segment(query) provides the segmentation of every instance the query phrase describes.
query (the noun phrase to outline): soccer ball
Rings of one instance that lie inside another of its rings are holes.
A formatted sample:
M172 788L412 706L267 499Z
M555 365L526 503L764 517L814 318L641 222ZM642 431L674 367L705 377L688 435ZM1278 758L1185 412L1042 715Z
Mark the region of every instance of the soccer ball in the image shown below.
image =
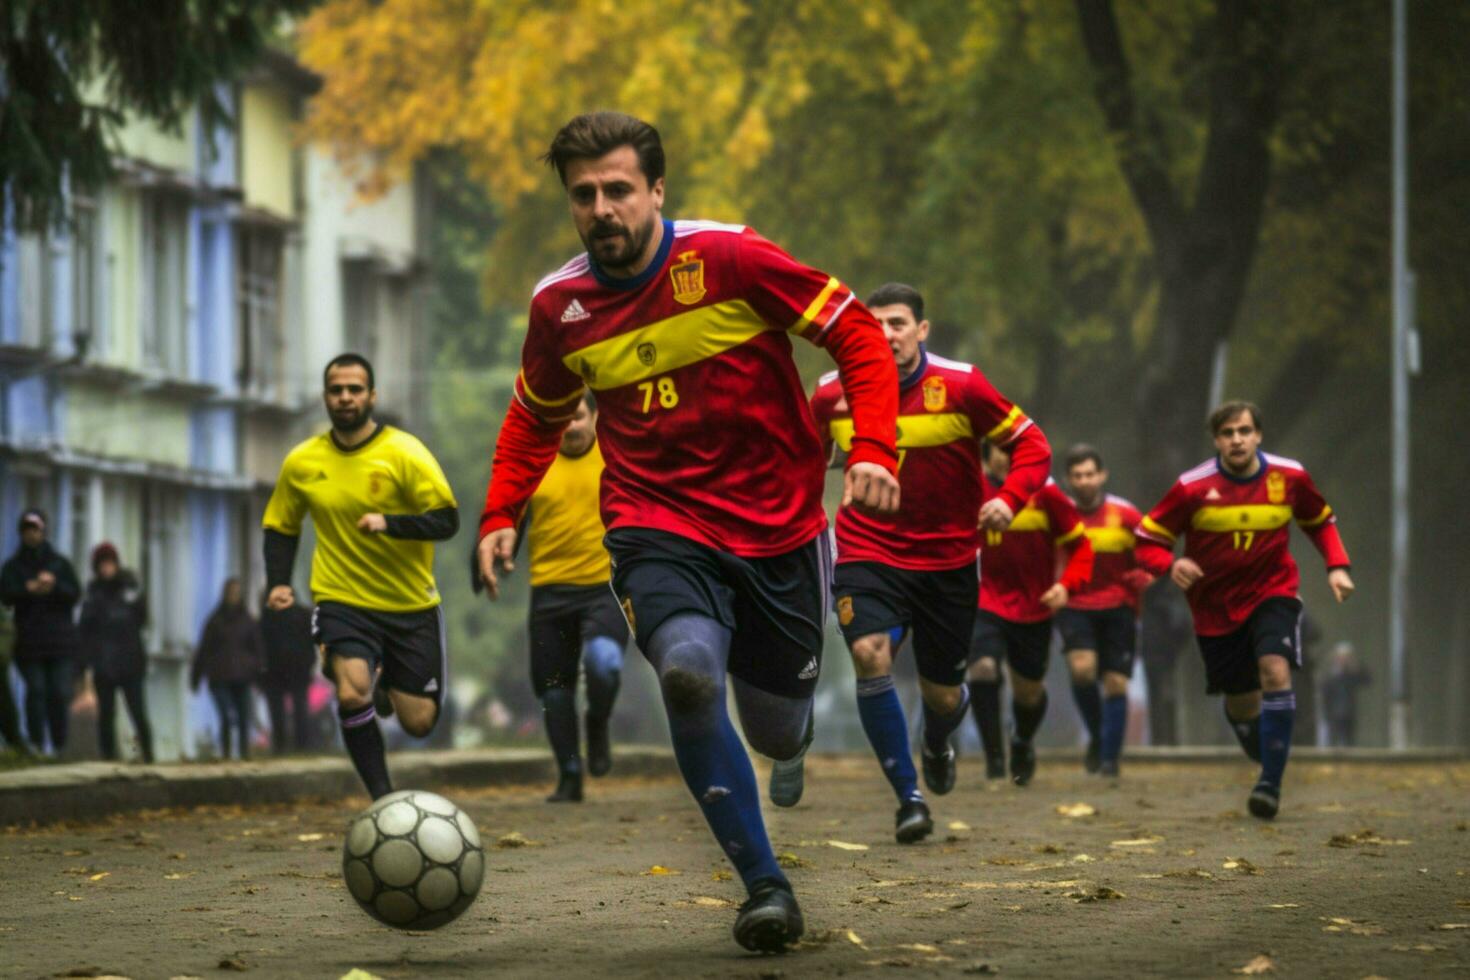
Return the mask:
M485 859L478 831L471 820L452 802L433 793L405 789L380 798L348 825L343 854L343 871L347 888L366 912L384 924L403 929L435 929L453 920L471 906L483 882Z

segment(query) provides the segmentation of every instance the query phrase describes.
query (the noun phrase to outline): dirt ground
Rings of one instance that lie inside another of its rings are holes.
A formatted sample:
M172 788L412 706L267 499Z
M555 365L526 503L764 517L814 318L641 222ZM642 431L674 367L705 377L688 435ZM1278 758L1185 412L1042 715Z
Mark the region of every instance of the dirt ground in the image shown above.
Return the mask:
M367 802L167 812L0 835L0 973L7 977L122 975L132 977L220 976L239 969L257 976L338 978L356 968L380 977L545 976L795 977L884 974L1045 977L1273 975L1295 977L1470 976L1470 765L1293 765L1280 819L1263 825L1243 813L1252 774L1246 765L1135 763L1115 785L1047 760L1029 789L982 783L962 761L960 788L935 802L937 836L917 847L901 847L892 841L893 800L870 758L812 759L806 801L793 811L767 810L772 836L805 908L809 939L784 958L748 956L729 938L735 907L743 898L680 783L613 779L595 784L582 806L547 806L543 787L446 792L472 815L486 840L490 871L479 901L460 920L435 933L403 934L377 925L357 908L340 883L340 837L346 818ZM530 844L495 844L514 832Z

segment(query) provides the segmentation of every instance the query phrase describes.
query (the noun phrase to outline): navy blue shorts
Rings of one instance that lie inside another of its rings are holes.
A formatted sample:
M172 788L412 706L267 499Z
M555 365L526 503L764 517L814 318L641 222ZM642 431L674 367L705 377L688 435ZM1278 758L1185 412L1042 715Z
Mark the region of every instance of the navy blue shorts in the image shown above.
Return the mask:
M1219 636L1196 636L1205 663L1208 694L1223 693L1229 695L1250 693L1260 689L1258 660L1263 655L1278 655L1284 657L1293 669L1300 669L1302 661L1301 640L1302 602L1296 598L1272 597L1264 600L1254 609L1244 624L1231 633Z
M837 564L833 589L839 624L849 645L862 637L903 627L912 631L915 660L920 676L932 683L951 687L962 683L968 663L972 627L977 609L978 573L974 562L957 569L934 571L905 570L876 562L860 561Z
M1097 653L1099 671L1131 676L1136 651L1138 622L1136 614L1130 607L1122 606L1101 610L1085 610L1065 608L1057 613L1055 620L1063 639L1064 652L1076 650L1092 650Z
M992 658L997 664L1009 663L1011 670L1022 677L1035 682L1042 681L1046 672L1053 624L1050 618L1037 622L1025 623L1012 621L982 609L976 614L971 645L971 663L982 658Z

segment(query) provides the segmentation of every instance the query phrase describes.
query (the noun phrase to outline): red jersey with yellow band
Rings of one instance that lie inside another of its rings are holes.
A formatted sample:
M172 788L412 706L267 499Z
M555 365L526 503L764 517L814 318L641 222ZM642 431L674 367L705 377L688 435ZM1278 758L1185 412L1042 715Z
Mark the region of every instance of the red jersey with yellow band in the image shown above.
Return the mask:
M1184 538L1184 555L1198 563L1205 576L1187 592L1197 634L1208 636L1223 635L1240 628L1263 599L1298 596L1299 570L1289 550L1290 523L1295 520L1322 554L1329 569L1351 564L1338 533L1334 513L1300 462L1262 452L1258 472L1247 479L1226 474L1216 457L1183 474L1161 502L1143 518L1138 531L1138 560L1151 571L1161 575L1169 572L1177 539Z
M597 392L599 443L606 461L599 502L607 528L640 527L667 531L745 558L784 553L812 539L824 529L822 452L791 352L793 334L828 349L860 396L855 458L894 468L893 425L897 378L878 323L840 281L801 264L747 227L699 221L665 221L657 254L643 273L626 280L610 279L584 254L543 280L534 293L514 398L497 444L480 534L512 525L555 453L555 437L574 413L584 387Z
M1054 615L1039 598L1058 581L1058 548L1066 548L1073 556L1060 580L1071 590L1082 587L1090 570L1090 548L1080 551L1087 543L1082 522L1073 503L1049 477L1041 489L1032 496L1004 531L982 530L979 608L1013 622L1026 623L1045 621Z
M1119 496L1106 494L1101 504L1089 511L1077 508L1094 554L1092 577L1085 586L1070 595L1068 607L1082 610L1103 610L1126 606L1138 611L1140 592L1136 580L1139 567L1135 557L1136 531L1142 516L1134 504Z
M908 570L950 570L973 562L979 542L978 514L984 496L978 446L981 437L1012 449L1012 470L999 492L1016 512L1046 480L1051 450L1041 430L1002 394L972 365L925 353L920 365L899 386L897 435L900 511L890 516L871 515L850 507L839 511L836 522L837 562L873 561ZM829 373L820 380L811 403L826 454L852 449L856 432L843 379Z

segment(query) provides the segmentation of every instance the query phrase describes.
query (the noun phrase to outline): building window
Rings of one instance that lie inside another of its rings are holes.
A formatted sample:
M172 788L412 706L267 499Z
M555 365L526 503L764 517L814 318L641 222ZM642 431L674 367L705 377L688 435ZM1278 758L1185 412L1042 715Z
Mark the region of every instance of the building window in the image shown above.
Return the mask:
M359 260L343 261L342 270L344 333L347 349L372 359L376 353L379 315L379 277L371 261Z
M17 243L17 266L19 285L20 344L30 347L49 348L54 336L53 318L54 272L51 235L45 232L34 232L19 236Z
M243 391L265 398L274 398L280 393L284 343L282 328L282 293L284 257L284 236L278 229L240 226L238 230L237 266L237 292L239 307L240 379Z
M97 203L93 198L78 196L73 198L72 257L72 292L73 330L79 346L97 341L99 293L98 289L99 227Z
M186 372L187 286L186 280L187 206L178 195L150 191L143 196L142 225L143 298L141 324L144 365L181 378Z

